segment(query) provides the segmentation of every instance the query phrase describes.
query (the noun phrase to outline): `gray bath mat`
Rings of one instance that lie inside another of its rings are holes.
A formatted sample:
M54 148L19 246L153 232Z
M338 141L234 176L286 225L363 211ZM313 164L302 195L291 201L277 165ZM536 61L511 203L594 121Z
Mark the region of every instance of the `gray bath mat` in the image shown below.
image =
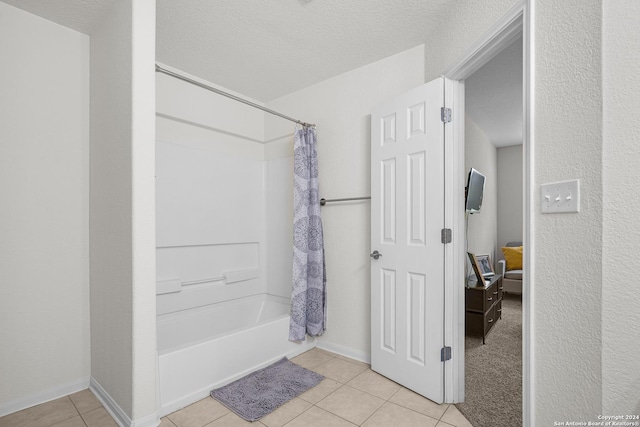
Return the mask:
M211 396L241 417L249 421L255 421L268 414L283 404L315 386L325 378L321 375L304 368L291 362L285 357L277 362L220 388L211 391Z

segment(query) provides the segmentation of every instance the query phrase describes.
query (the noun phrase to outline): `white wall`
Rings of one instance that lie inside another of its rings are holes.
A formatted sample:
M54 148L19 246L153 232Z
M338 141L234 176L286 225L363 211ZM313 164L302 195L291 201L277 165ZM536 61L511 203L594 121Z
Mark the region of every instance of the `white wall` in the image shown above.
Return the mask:
M227 284L220 280L189 286L183 286L180 292L157 295L158 315L254 294L266 292L265 190L264 151L264 113L258 110L169 76L157 74L157 174L156 183L157 205L157 280L178 279L182 282L196 281L222 277L226 272L254 269L260 269L260 277L245 281Z
M537 423L547 425L558 419L595 420L602 411L601 331L602 325L601 285L602 281L602 143L601 1L539 2L536 6L535 101L534 192L544 183L580 178L581 210L579 214L541 215L538 197L534 206L533 223L535 235L535 282L532 289L536 303L534 317ZM595 351L580 351L591 348Z
M504 257L500 248L504 247L509 241L523 241L523 170L522 145L515 145L508 147L502 147L497 149L497 237L498 244L497 253L499 259L503 259Z
M134 421L139 425L155 425L155 289L153 188L154 160L154 126L155 94L153 69L155 29L155 4L144 0L117 1L91 35L91 150L90 154L91 312L91 365L92 387L104 398L122 423Z
M535 2L534 53L535 74L534 159L534 197L542 183L577 178L581 180L581 210L579 214L541 215L538 201L533 207L532 225L535 241L533 256L535 281L532 285L534 305L533 319L535 407L535 425L552 425L555 420L595 420L602 410L601 344L602 226L602 171L601 58L600 32L602 1L559 1L539 0ZM442 20L440 26L426 42L426 79L439 75L515 4L515 0L494 0L477 4L469 0L457 3ZM626 335L613 332L612 337Z
M640 13L640 2L630 0L603 3L603 201L604 214L603 223L602 315L602 337L603 413L616 414L640 414L640 341L637 336L640 323L640 300L636 278L640 267L640 259L637 255L640 236L638 217L640 210L640 194L634 188L638 180L640 159L640 81L634 76L640 62L640 29L637 24Z
M374 106L423 83L424 49L420 46L330 79L270 102L269 107L288 115L317 124L321 197L330 198L365 196L370 195L370 112ZM327 330L320 340L320 345L360 358L369 359L370 349L370 203L366 201L328 205L322 208L325 243L328 297L328 319ZM291 152L293 124L267 116L266 131L267 149L267 157L271 159L286 157L287 149L281 151L282 145ZM278 213L274 210L270 211L269 223L274 217L281 217L291 224L292 208L291 203ZM290 260L287 269L278 273L270 271L270 277L279 277L280 282L287 283L290 289L291 266ZM291 250L291 240L282 239L282 252ZM286 182L289 178L284 173L281 177L282 186L292 187ZM290 164L283 160L282 168Z
M465 180L470 168L474 168L485 176L485 185L482 206L480 212L467 215L467 251L479 255L489 255L495 271L496 258L501 250L497 246L497 163L496 148L484 133L470 117L466 115L465 120ZM467 276L474 274L468 263Z
M2 62L0 69L0 199L3 207L0 211L0 269L3 275L0 290L0 415L9 412L87 387L90 369L89 308L89 37L0 2L0 55Z

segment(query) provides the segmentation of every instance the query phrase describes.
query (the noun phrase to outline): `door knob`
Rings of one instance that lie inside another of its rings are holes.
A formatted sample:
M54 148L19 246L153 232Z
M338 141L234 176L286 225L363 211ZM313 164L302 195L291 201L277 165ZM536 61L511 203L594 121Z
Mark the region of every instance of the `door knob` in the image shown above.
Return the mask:
M376 250L374 250L373 253L370 254L370 258L371 257L375 260L379 259L379 258L383 255Z

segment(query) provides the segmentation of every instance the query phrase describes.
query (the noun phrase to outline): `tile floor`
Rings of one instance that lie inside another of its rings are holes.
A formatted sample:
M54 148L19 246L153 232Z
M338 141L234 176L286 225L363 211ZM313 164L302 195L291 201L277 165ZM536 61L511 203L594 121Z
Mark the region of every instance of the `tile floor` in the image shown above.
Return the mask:
M89 389L47 402L0 418L0 427L118 427L109 414Z
M162 418L160 427L233 427L240 426L269 427L350 427L354 426L377 427L473 427L454 405L434 403L373 372L367 364L318 349L313 349L292 359L295 363L324 375L325 379L319 385L296 398L254 423L244 421L212 398L206 398ZM89 390L80 392L0 418L0 427L112 427L117 425Z

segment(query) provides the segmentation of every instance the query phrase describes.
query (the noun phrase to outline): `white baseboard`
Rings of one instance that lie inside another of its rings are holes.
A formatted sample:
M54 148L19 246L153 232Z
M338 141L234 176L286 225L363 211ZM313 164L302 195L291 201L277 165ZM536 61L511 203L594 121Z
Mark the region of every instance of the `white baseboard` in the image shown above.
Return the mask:
M100 384L91 376L89 388L96 396L103 406L120 427L130 427L132 422L128 416L119 406Z
M159 426L161 422L156 412L147 416L133 422L131 426L132 427L155 427Z
M354 359L360 361L370 364L371 360L371 356L370 353L366 353L349 347L337 344L319 340L316 346L321 349Z
M132 421L126 413L119 406L100 384L92 377L91 377L89 386L90 390L94 393L103 406L120 427L157 427L160 423L159 417L154 413L140 419Z
M88 388L89 386L89 377L85 377L74 381L53 387L22 398L0 403L0 417L43 403L71 394L75 393Z

